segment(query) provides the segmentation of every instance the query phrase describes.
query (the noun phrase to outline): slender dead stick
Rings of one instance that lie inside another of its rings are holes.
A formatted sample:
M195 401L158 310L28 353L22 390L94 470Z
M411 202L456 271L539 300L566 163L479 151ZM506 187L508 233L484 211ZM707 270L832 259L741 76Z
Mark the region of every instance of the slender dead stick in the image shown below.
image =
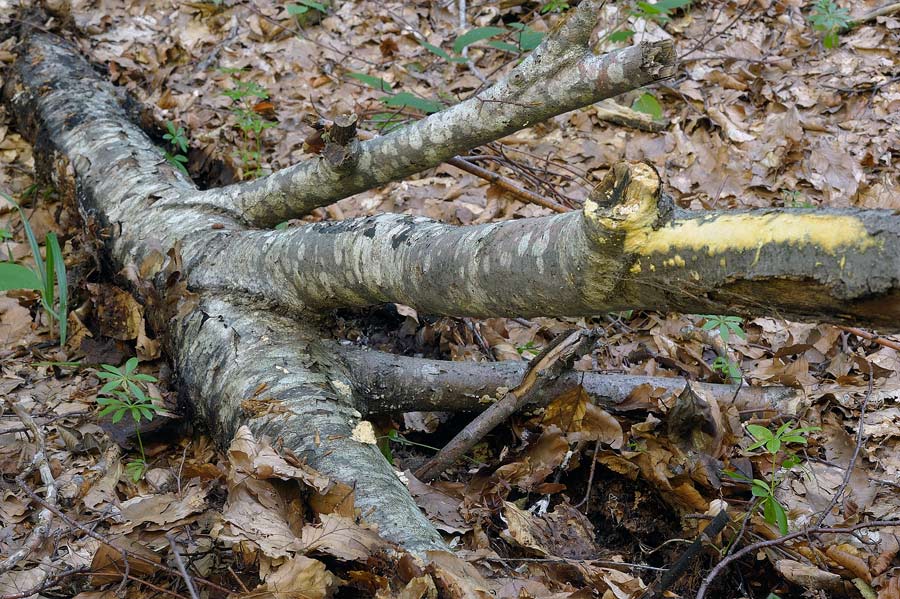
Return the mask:
M830 501L826 509L821 514L816 522L817 526L821 526L834 507L842 498L850 481L858 459L860 452L865 440L864 429L866 411L873 389L874 372L871 362L867 362L869 374L866 394L860 406L860 413L857 424L858 427L854 449L850 460L845 471L841 484L832 496Z
M552 210L559 213L569 212L573 209L528 190L522 187L513 180L497 173L471 163L463 157L456 156L446 161L446 163L485 180L510 193L525 202L535 204ZM356 133L358 138L362 140L368 140L378 136L374 133L359 129Z
M879 345L900 351L900 343L880 336L862 329L851 327L841 326L839 325L836 327L857 336L873 342Z
M562 213L573 210L548 198L543 197L520 186L510 179L467 161L461 157L457 156L447 160L447 163L459 169L479 177L514 195L525 202L534 204Z
M24 480L37 468L45 488L46 499L34 525L23 544L19 549L12 552L0 565L0 574L7 572L28 556L43 543L49 533L53 515L52 509L56 507L58 488L51 471L47 457L44 436L40 429L32 418L19 403L7 397L5 401L34 438L37 448L30 464L26 469L15 478L18 485L25 485Z
M900 526L900 519L896 520L880 520L865 522L846 528L836 528L832 527L822 528L811 528L802 530L780 537L748 545L731 555L725 558L715 566L703 580L695 599L705 599L708 588L714 579L726 568L735 561L747 555L768 547L776 546L798 538L816 534L849 534L858 530L872 528Z
M848 30L867 22L872 21L881 16L888 16L898 12L900 12L900 2L893 2L895 3L890 3L864 14L857 18L851 20L844 30Z
M658 596L673 586L676 581L684 574L706 544L711 542L724 528L731 521L726 509L721 509L676 562L654 583L648 587L639 599L650 599Z
M585 340L593 341L593 337L585 331L578 329L560 335L540 354L533 360L522 381L517 387L506 393L504 397L480 414L461 431L433 458L415 472L415 476L425 482L433 480L495 428L519 410L526 402L529 393L535 385L540 375L547 372L560 361L565 362L571 360L585 344Z
M187 571L177 546L174 536L171 531L165 535L170 545L178 570L184 580L191 598L192 599L199 599L199 596L196 590L191 577Z

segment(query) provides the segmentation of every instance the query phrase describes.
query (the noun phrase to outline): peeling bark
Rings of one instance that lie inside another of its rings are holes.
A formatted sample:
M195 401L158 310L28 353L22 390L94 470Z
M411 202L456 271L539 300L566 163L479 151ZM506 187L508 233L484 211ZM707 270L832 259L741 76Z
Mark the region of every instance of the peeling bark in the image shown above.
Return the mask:
M74 51L53 37L34 35L29 41L3 91L23 131L35 137L38 152L48 156L47 162L68 161L74 170L80 209L86 222L98 223L106 233L107 251L116 270L148 270L152 281L138 282L141 288L151 284L150 298L156 309L147 313L155 318L180 378L184 397L220 444L227 446L239 425L248 424L255 432L275 438L332 479L354 487L356 504L386 537L417 553L444 547L441 537L415 505L403 484L374 445L353 440L352 431L361 418L358 402L339 357L323 349L318 330L265 309L241 304L232 297L208 293L196 299L176 285L179 271L185 277L205 251L227 251L227 230L238 225L226 216L162 206L161 199L184 197L198 190L167 163L162 154L126 115L110 85L97 79L96 73ZM245 400L260 399L265 409L245 409ZM264 384L265 394L255 397L253 393ZM164 258L168 248L180 247ZM51 176L66 170L52 169Z

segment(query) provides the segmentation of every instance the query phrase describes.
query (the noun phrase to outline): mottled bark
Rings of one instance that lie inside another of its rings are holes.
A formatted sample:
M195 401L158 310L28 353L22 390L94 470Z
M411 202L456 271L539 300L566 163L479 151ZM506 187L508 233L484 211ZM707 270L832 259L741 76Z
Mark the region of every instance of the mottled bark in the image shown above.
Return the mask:
M672 75L674 71L675 54L671 41L644 43L602 55L595 54L590 47L590 36L603 0L584 0L560 29L526 57L506 78L474 97L389 134L363 142L352 141L345 159L336 164L323 157L317 157L257 180L197 194L181 201L187 204L225 212L252 225L264 227L306 214L315 208L333 203L343 198L438 165L456 155L552 117L622 93Z
M362 418L341 358L322 348L319 331L265 309L244 305L231 295L208 293L194 297L178 284L178 275L187 277L204 252L227 252L228 231L238 225L226 216L170 207L162 200L189 196L198 190L167 163L161 152L127 116L110 84L101 81L87 63L57 38L35 34L24 47L3 93L24 132L31 134L53 177L66 189L69 182L58 180L74 170L78 207L87 221L102 228L113 270L143 271L147 279L136 286L155 307L147 313L159 326L182 383L182 394L221 445L227 445L238 425L247 424L258 433L281 439L282 443L332 479L355 487L356 504L371 522L378 525L384 536L417 553L444 547L441 538L413 502L402 482L373 445L353 440L352 431ZM245 409L244 401L259 399L261 409ZM253 395L264 384L265 394Z
M687 312L754 315L771 314L803 320L833 321L897 330L900 325L900 215L890 210L779 209L695 212L673 209L654 170L645 164L617 164L580 212L459 228L423 218L393 214L308 225L286 231L235 232L228 241L232 251L206 255L192 282L199 287L242 290L293 308L319 310L393 302L412 306L422 313L464 316L584 316L636 308Z

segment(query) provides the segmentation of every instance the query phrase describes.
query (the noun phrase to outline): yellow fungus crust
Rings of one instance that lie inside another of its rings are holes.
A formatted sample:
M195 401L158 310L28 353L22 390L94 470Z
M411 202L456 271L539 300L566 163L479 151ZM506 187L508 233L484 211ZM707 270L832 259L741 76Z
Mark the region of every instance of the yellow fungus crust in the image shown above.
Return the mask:
M794 246L813 245L834 256L839 250L862 251L881 243L869 234L860 220L851 216L834 215L771 213L759 215L748 214L722 215L676 221L655 231L648 225L629 228L625 242L625 251L647 256L659 253L669 254L678 251L685 252L706 250L709 256L751 250L759 251L763 246L771 244L784 244Z

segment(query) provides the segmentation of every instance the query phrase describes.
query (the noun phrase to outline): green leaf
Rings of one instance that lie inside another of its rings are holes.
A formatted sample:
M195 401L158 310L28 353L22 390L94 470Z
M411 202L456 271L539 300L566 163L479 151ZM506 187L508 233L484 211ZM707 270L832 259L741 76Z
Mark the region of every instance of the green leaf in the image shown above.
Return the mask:
M129 374L135 370L139 363L138 357L132 357L126 362L125 367L124 374Z
M771 496L767 496L762 503L764 516L765 521L771 524L776 524L777 520L774 507L775 500Z
M631 109L651 115L653 119L658 120L662 118L662 108L656 97L649 93L645 92L634 101Z
M468 61L465 57L454 57L439 47L422 40L418 40L421 45L434 54L450 62L457 63L464 63Z
M131 376L132 380L152 382L157 382L157 378L151 375L139 373Z
M0 291L6 291L18 289L26 289L41 290L42 285L41 281L36 274L32 270L21 265L9 262L2 262L0 265Z
M127 383L132 395L140 402L146 402L147 399L142 389L133 382L129 381Z
M15 206L19 214L35 261L37 274L42 278L42 283L41 288L46 288L46 282L43 278L46 272L43 260L40 251L40 247L35 236L22 207L9 196L3 193L0 193L4 198Z
M777 454L781 447L781 441L778 437L774 437L771 439L767 440L765 445L768 453L773 454Z
M608 36L609 41L616 43L629 41L635 34L635 32L630 30L623 30L621 31L614 32Z
M828 49L833 49L839 46L839 34L835 31L831 31L824 36L823 41L824 47Z
M396 107L410 107L426 113L431 113L438 112L443 109L443 104L439 102L418 97L409 92L402 92L392 96L387 96L380 99L385 105Z
M101 394L108 394L121 385L120 380L112 380L103 385L99 392Z
M327 6L313 0L297 0L299 4L285 6L289 15L301 15L306 13L311 8L323 13L327 13Z
M537 47L542 41L544 36L544 32L539 32L521 23L511 23L510 26L514 29L518 30L518 44L523 51L530 51Z
M458 55L468 46L494 36L506 33L506 29L498 27L488 26L473 29L460 36L454 41L453 49Z
M121 407L117 404L113 404L106 406L104 409L99 412L99 416L104 416L109 414L113 412Z
M58 317L60 336L60 347L64 346L66 342L67 332L68 296L67 278L63 256L57 237L55 233L49 232L46 238L49 254L57 265L56 270L56 281L59 292L59 302Z
M789 531L786 512L784 508L776 498L772 497L770 501L775 516L775 520L782 535L787 535Z
M665 11L662 10L655 5L647 2L637 2L637 5L642 12L649 15L659 15L664 14Z
M691 4L693 0L658 0L655 5L656 7L665 12L669 12L671 11Z
M117 367L107 364L101 364L101 367L106 370L112 373L119 375L123 374L122 373Z
M769 486L765 482L758 479L755 479L752 481L751 492L753 496L762 497L766 497L770 496L771 492Z
M773 438L773 434L769 429L759 425L753 424L748 424L746 427L747 431L757 440L768 440Z
M512 53L518 54L520 51L519 47L515 45L510 43L497 40L491 40L486 43L486 45L495 49Z
M127 410L128 409L124 407L120 407L115 413L112 418L112 423L115 424L122 420Z
M369 86L384 92L389 92L393 89L390 83L381 78L361 73L349 72L347 76L362 82Z
M740 472L732 470L723 470L723 474L730 478L747 482L752 482L752 480L747 476Z

